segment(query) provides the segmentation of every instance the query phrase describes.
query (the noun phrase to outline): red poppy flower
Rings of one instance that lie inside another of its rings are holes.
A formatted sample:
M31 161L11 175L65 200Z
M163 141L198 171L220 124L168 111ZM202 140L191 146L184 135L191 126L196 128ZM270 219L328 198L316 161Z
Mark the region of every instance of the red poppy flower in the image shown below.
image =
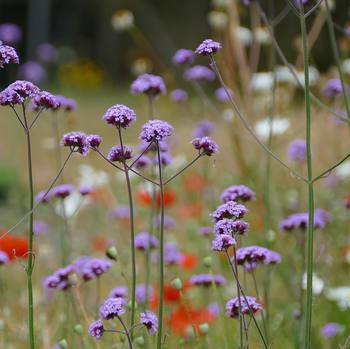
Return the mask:
M0 250L6 253L8 256L10 260L14 260L16 258L26 258L28 255L28 244L27 239L23 237L18 237L9 234L4 237L0 239ZM0 235L4 233L4 231L0 231Z
M174 333L180 336L185 336L187 330L190 326L194 326L197 333L199 332L199 325L203 323L209 323L209 324L213 322L215 318L213 314L211 314L208 310L194 309L190 307L185 307L184 305L180 305L170 316L167 320L167 324Z
M206 185L206 183L203 177L197 173L189 173L191 174L187 174L184 178L184 182L186 190L190 192L199 192L203 191Z
M191 271L197 267L198 263L198 257L194 255L188 254L183 254L182 257L180 264L181 269L182 269L185 271Z
M97 236L93 238L92 243L93 250L96 251L105 252L109 245L109 243L106 238L105 238L102 236Z
M139 192L137 197L139 204L145 206L150 207L152 203L152 199L151 195L147 192L146 191L142 191L140 192ZM164 191L164 203L165 207L168 207L175 203L176 197L174 191L168 189ZM158 208L160 208L161 202L161 197L159 191L157 194L157 204Z

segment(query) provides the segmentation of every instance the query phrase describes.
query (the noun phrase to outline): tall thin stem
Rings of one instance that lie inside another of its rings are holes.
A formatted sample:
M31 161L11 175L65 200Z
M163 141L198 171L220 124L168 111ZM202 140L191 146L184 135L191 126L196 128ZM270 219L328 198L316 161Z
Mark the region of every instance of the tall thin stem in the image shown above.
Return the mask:
M161 349L162 345L163 320L163 301L164 279L164 190L162 169L162 165L160 152L158 140L156 143L157 147L158 169L159 173L160 193L161 204L160 207L160 222L159 245L159 295L158 318L158 322L159 324L157 338L157 349Z
M120 143L122 151L124 170L127 187L129 207L130 219L130 238L131 258L132 286L131 309L131 323L130 327L133 327L135 322L135 312L136 290L136 265L135 242L135 237L134 216L133 199L132 194L130 178L129 173L129 169L126 163L124 156L124 148L121 130L120 127L117 127L119 138ZM133 334L130 335L133 337Z
M307 239L307 278L306 301L306 312L304 339L304 349L311 349L311 337L312 315L312 293L313 259L313 248L314 218L314 188L313 183L311 145L311 111L310 94L309 71L309 58L307 37L306 22L304 14L300 15L300 23L302 36L304 56L305 101L306 127L307 162L307 175L308 181L307 185L308 193L308 216ZM301 8L303 12L303 4Z
M32 278L34 266L33 251L33 240L34 236L33 227L34 213L33 215L34 199L33 172L32 163L32 151L30 130L29 130L27 117L26 116L26 112L24 104L22 104L23 116L26 131L27 149L28 172L29 198L29 207L31 212L29 216L29 224L28 241L29 245L28 250L28 261L26 269L27 278L28 300L28 316L29 338L29 349L35 349L36 345L35 343L34 322L34 312L33 293L33 289Z
M129 348L129 349L133 349L132 340L132 331L131 334L125 324L121 318L121 317L118 316L118 319L122 326L124 330L127 337Z

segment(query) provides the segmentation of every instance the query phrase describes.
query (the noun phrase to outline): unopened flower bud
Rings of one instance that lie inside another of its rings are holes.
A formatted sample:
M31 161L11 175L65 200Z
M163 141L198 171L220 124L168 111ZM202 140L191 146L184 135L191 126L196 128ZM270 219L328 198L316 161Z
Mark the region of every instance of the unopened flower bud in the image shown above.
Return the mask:
M135 342L138 346L143 347L145 343L144 337L142 336L140 336L136 338L135 341Z
M115 246L110 246L106 251L106 256L110 259L115 260L113 261L117 261L117 250Z
M58 346L62 349L68 349L68 344L66 340L65 339L61 339L58 343Z
M199 332L202 334L207 334L209 330L209 324L207 323L203 323L199 325Z
M83 326L80 324L76 324L75 326L74 324L73 331L78 335L82 335L83 333Z
M183 286L182 283L181 279L180 278L176 278L171 281L171 286L175 289L179 291L181 290Z
M204 266L208 267L209 269L212 265L212 258L211 256L207 256L203 258L203 262Z

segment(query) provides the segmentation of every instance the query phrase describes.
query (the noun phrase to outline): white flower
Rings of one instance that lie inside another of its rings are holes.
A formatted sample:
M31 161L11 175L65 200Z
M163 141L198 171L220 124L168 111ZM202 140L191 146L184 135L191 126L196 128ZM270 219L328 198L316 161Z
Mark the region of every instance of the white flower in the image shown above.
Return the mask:
M84 200L80 193L76 192L74 192L66 198L64 200L64 204L63 206L60 200L55 204L55 210L56 214L62 217L71 218L72 218L74 214L78 211L80 207L84 205L86 202L84 204ZM63 214L63 209L64 207L65 217Z
M134 23L134 17L133 13L128 10L117 10L119 11L115 12L111 19L111 22L114 29L118 31L122 31L127 30L133 27Z
M296 80L295 79L289 68L285 66L278 66L276 69L276 78L278 82L283 83L292 83Z
M251 87L253 91L258 92L270 92L272 89L274 81L273 73L271 72L259 72L261 73L257 73L253 74L251 82Z
M290 83L294 85L295 86L299 86L299 84L296 80L295 76L292 73L288 67L284 66L280 66L276 68L276 73L277 81L281 83ZM310 86L312 86L316 84L319 79L320 75L320 74L316 68L311 66L310 68L309 66L309 78ZM298 71L294 70L296 76L301 85L304 86L305 81L304 80L304 71Z
M347 74L350 74L350 58L345 60L344 60L342 64L343 71Z
M269 32L266 28L260 27L254 31L254 36L257 42L258 42L263 45L266 44L270 44L271 42L271 38Z
M212 2L213 6L217 7L221 7L223 8L228 7L229 3L230 5L231 0L212 0Z
M309 68L309 82L310 86L311 86L315 85L318 80L320 76L320 74L316 68L311 66ZM296 74L301 85L304 86L305 82L304 77L305 77L304 72L305 71L297 71ZM293 83L296 87L297 86L299 85L295 79L294 78Z
M240 40L243 45L248 46L252 43L252 35L251 31L247 28L243 27L238 27L234 30L236 30L235 35L236 33L237 38Z
M345 310L350 309L350 286L343 286L341 287L331 288L327 290L325 295L327 299L334 301L336 301L339 307L343 310Z
M233 111L231 110L233 109L224 109L222 113L222 118L227 122L232 122L234 118L234 116L235 116Z
M270 120L267 118L256 123L255 128L257 134L259 138L263 140L267 140L269 136L270 130L271 128L272 130L272 134L274 135L278 135L282 134L288 129L290 125L290 121L286 118L274 117L270 126Z
M316 273L313 273L312 283L313 285L313 290L312 288L313 295L317 296L317 295L321 294L323 290L325 285L324 281L320 278L318 277ZM308 274L304 273L302 281L302 287L305 291L307 288L307 275Z
M79 168L79 185L81 186L94 187L99 187L108 184L109 180L109 176L106 172L102 171L97 171L92 167L88 165L81 165Z
M335 174L341 179L346 179L350 174L350 161L346 161L340 165L335 169Z
M208 22L211 27L217 30L223 30L227 27L228 21L228 17L226 13L222 11L210 11L208 15Z

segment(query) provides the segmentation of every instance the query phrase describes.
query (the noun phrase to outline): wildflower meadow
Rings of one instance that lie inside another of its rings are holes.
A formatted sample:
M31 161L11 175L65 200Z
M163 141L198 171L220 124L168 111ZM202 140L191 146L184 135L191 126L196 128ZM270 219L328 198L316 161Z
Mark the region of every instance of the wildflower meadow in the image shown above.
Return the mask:
M176 44L160 48L156 41L168 32L159 27L159 37L153 37L144 29L138 5L144 12L151 0L130 8L106 6L111 47L114 39L121 42L114 74L86 48L88 40L69 46L58 30L52 30L52 39L40 42L33 51L35 16L29 9L29 26L19 19L0 22L0 160L0 349L137 349L337 349L350 348L350 248L349 222L350 196L348 183L350 179L350 2L343 0L207 0L204 13L195 11L197 1L192 4L193 20L205 24L206 32L201 32L194 22L188 39L181 26L187 19L180 16L175 20L181 35ZM151 11L155 25L166 24L155 0ZM70 22L61 16L63 28Z

